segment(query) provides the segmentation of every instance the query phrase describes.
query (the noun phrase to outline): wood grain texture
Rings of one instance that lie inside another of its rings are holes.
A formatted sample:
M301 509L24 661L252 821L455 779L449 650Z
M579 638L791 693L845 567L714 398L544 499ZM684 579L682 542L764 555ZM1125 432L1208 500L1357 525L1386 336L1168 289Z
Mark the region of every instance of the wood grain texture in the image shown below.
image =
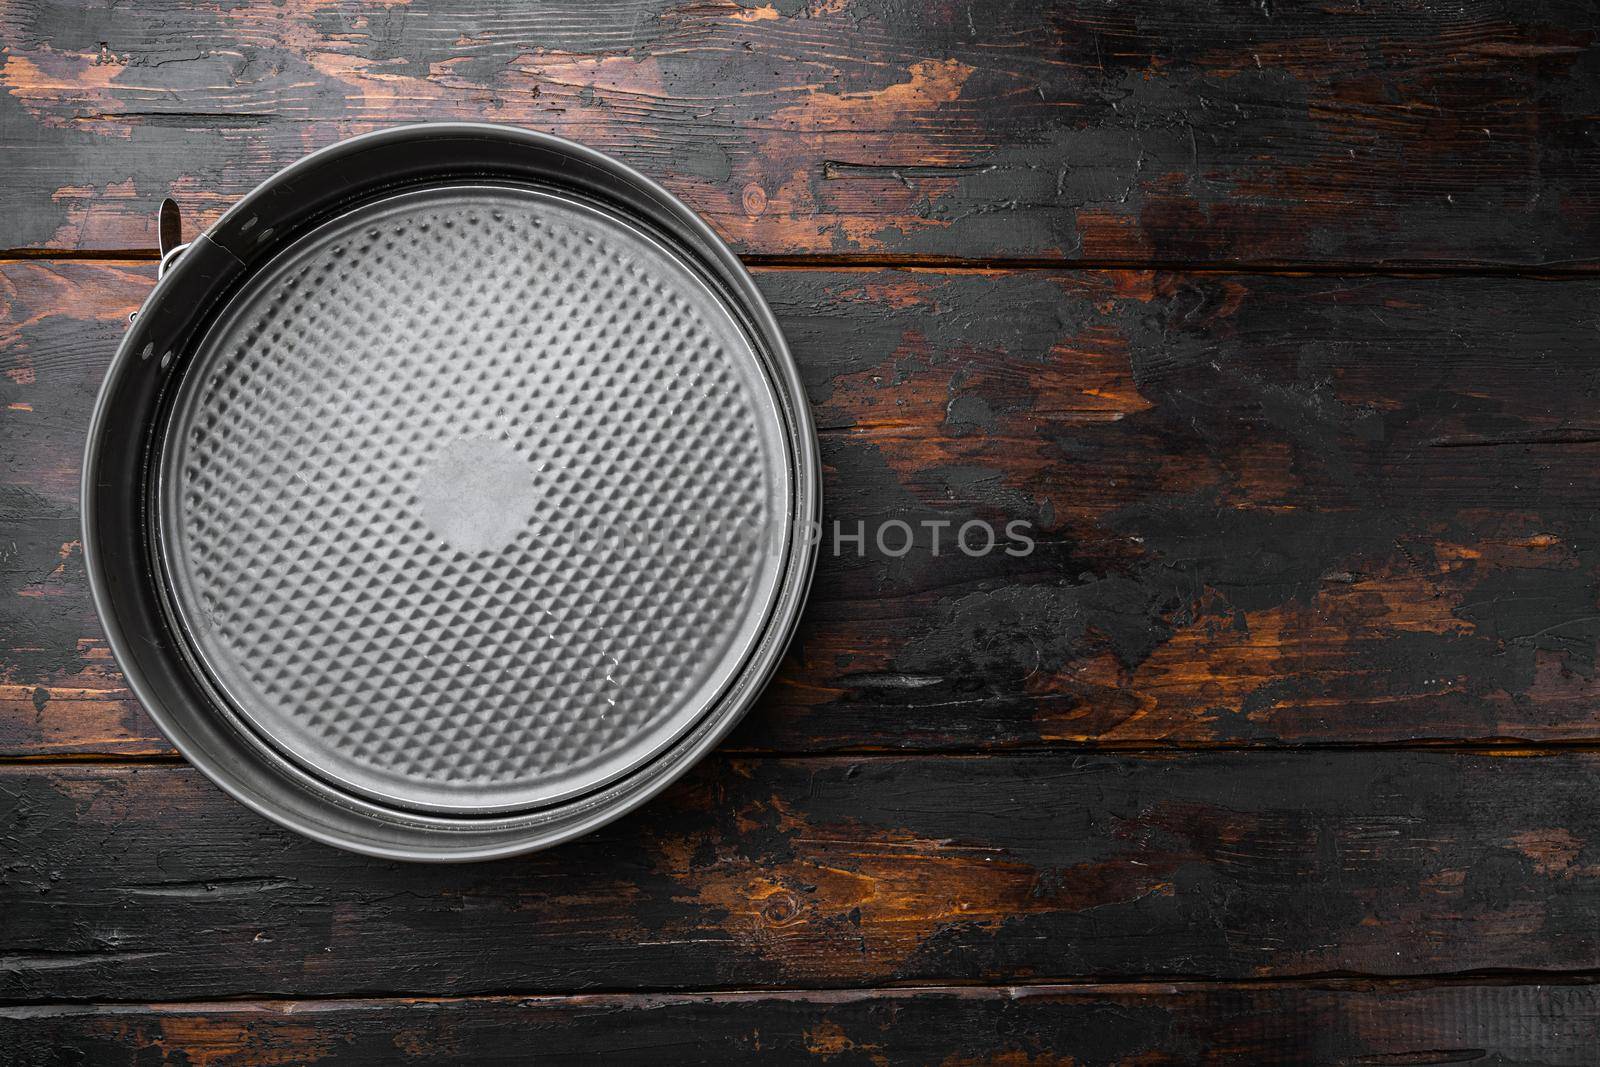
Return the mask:
M0 0L0 1063L303 1061L1005 1063L1591 1063L1600 1044L1600 842L1592 795L1600 763L1600 136L1600 16L1589 2L1101 0L630 0L625 4L344 0ZM153 250L157 202L175 195L193 232L281 166L352 133L434 118L511 123L575 138L632 163L686 200L753 264L800 362L822 443L829 522L870 531L864 551L824 549L804 623L775 683L722 751L637 814L558 850L488 865L422 868L346 855L275 828L181 765L127 691L89 604L77 529L79 459L93 395L126 320L153 282ZM968 520L1027 523L1036 551L965 556L948 534ZM893 519L919 534L905 557L872 544L870 530Z
M1408 752L1249 753L1128 758L1079 756L712 758L637 814L560 848L513 861L461 866L406 865L344 854L268 824L185 767L40 766L0 770L0 999L22 1001L797 988L1122 977L1227 979L1361 973L1409 977L1525 969L1580 976L1600 969L1600 904L1593 788L1600 757L1496 757Z
M188 1060L216 1066L311 1062L333 1065L450 1061L480 1064L608 1064L621 1065L774 1063L816 1059L833 1065L990 1064L1156 1067L1169 1064L1466 1063L1588 1065L1600 1037L1600 998L1592 986L1489 985L1485 986L1363 985L1333 982L1314 986L1136 985L1045 986L729 994L379 1000L0 1008L0 1063L143 1064L181 1050Z
M1396 1L1306 4L1168 0L914 4L882 0L777 0L764 6L715 0L634 0L626 4L340 0L96 3L80 0L7 0L0 4L0 122L8 176L0 190L0 248L152 249L157 202L170 193L201 223L294 158L353 133L418 120L498 121L558 133L616 155L667 183L744 253L1034 257L1142 262L1595 264L1600 215L1600 148L1590 128L1600 103L1600 57L1593 6L1573 0L1485 0L1445 6Z
M1600 641L1600 416L1600 280L1330 278L1168 273L764 270L759 279L799 358L821 433L829 530L805 622L778 679L731 743L747 751L1028 748L1054 744L1229 746L1456 740L1592 741L1600 737L1594 665ZM78 457L95 389L129 313L150 286L150 264L34 261L0 264L0 507L8 539L0 548L0 755L141 755L168 752L112 664L87 594L77 530ZM953 547L951 532L970 519L1031 524L1033 554L969 557ZM832 541L832 521L845 533L897 519L914 527L919 543L904 557ZM933 555L933 523L949 522Z

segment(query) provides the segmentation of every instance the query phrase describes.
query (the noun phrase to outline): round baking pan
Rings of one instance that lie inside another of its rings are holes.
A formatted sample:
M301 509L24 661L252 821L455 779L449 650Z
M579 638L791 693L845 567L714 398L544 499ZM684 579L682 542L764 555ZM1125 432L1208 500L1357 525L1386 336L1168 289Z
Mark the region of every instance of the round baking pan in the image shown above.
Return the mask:
M83 490L85 556L96 603L118 662L155 722L190 761L240 801L298 832L358 852L414 860L476 860L543 848L610 821L658 792L719 740L756 698L791 635L809 582L820 503L817 449L796 370L770 311L735 257L687 207L629 167L568 141L508 127L451 124L404 127L355 138L306 157L247 195L208 231L171 255L113 359L90 426Z

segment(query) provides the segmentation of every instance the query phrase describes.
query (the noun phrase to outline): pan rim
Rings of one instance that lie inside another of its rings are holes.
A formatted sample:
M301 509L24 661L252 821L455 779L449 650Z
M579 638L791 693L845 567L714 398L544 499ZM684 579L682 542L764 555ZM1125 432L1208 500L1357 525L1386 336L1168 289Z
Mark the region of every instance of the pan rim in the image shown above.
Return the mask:
M135 696L174 747L210 780L252 810L307 837L354 852L389 859L450 862L491 859L539 850L588 832L637 808L685 773L741 720L778 667L799 620L815 567L817 540L788 531L786 556L771 610L723 699L712 703L700 720L648 763L601 789L538 811L536 815L564 815L564 822L540 825L522 813L461 816L392 809L323 787L308 805L273 802L274 780L259 772L285 776L282 765L251 765L241 752L220 752L185 725L183 712L167 708L147 678L118 614L113 582L97 543L100 508L97 491L108 410L120 381L138 367L135 330L127 331L112 358L89 421L81 493L84 557L93 601L106 629L108 643ZM695 266L727 289L730 310L749 317L757 352L779 404L793 466L793 527L818 522L821 512L820 461L814 427L799 370L773 314L742 262L699 216L656 182L614 158L553 135L507 126L476 123L424 123L382 129L330 145L283 168L224 213L197 241L209 241L289 180L347 154L383 144L452 136L506 140L582 162L648 199L663 215L648 220L668 230L687 230ZM182 258L148 293L141 312L169 298L183 274ZM317 811L344 808L346 825L313 816ZM368 820L374 832L367 836L353 831L347 819ZM288 788L308 792L307 785L289 776Z

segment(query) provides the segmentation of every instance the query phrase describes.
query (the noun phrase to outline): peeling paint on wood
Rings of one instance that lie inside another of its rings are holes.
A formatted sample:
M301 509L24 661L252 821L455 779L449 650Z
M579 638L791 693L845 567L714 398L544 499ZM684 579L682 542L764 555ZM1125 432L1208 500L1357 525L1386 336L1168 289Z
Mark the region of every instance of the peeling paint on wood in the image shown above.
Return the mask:
M1118 272L779 270L757 272L799 359L822 436L827 515L846 531L899 519L918 532L911 554L825 549L805 621L779 677L731 743L742 750L981 749L1062 744L1231 746L1520 738L1539 742L1600 739L1595 661L1600 639L1600 479L1585 427L1600 427L1592 402L1600 377L1600 280L1435 279ZM169 752L132 699L107 652L88 598L77 535L78 458L95 388L130 310L150 285L151 265L39 260L0 265L9 313L0 400L29 409L5 415L0 493L10 539L0 560L0 748L12 756ZM970 558L953 548L949 532L970 519L1031 524L1033 554ZM937 522L949 522L940 556L931 554Z
M6 129L8 177L0 191L0 248L154 248L156 205L169 194L201 223L296 157L352 134L398 123L445 119L502 122L565 135L621 157L669 185L744 253L839 253L1150 262L1591 264L1600 227L1600 148L1588 131L1600 100L1600 54L1593 11L1561 0L1442 6L1391 0L1363 4L1279 5L1169 0L912 4L865 0L765 5L644 0L620 5L283 0L100 6L70 0L12 0L0 9L0 128Z
M1600 1000L1592 986L1326 983L1310 986L1128 984L728 994L303 1001L0 1008L0 1045L22 1062L46 1062L67 1047L96 1063L134 1065L181 1048L189 1060L219 1066L313 1061L328 1065L411 1062L583 1064L766 1063L814 1058L836 1065L947 1064L1101 1065L1362 1063L1366 1064L1535 1063L1551 1066L1588 1064L1600 1039Z
M199 4L0 0L0 248L40 259L0 261L0 761L0 970L0 1061L387 1062L398 1058L641 1062L816 1058L836 1063L1589 1062L1597 1042L1593 802L1600 637L1600 338L1599 26L1590 7L1561 0L1474 3L968 2L637 0L624 5L267 0ZM907 521L923 538L909 556L824 554L805 624L777 680L722 753L632 818L552 853L475 868L419 868L342 855L269 826L180 765L126 690L90 609L76 529L80 440L100 375L154 264L108 257L156 248L156 205L175 196L192 231L284 164L349 134L433 118L509 122L592 143L664 181L751 261L798 355L821 434L830 522ZM927 523L1029 522L1038 550L1026 557L931 555ZM1443 741L1485 754L1416 750Z
M185 767L45 766L0 769L0 915L0 999L32 1001L370 994L421 995L1017 982L1121 976L1240 979L1349 974L1424 976L1530 969L1579 977L1600 970L1600 870L1591 803L1600 760L1591 755L1524 757L1350 751L1111 757L1038 755L712 759L641 811L576 842L520 860L452 867L407 865L348 855L269 825Z

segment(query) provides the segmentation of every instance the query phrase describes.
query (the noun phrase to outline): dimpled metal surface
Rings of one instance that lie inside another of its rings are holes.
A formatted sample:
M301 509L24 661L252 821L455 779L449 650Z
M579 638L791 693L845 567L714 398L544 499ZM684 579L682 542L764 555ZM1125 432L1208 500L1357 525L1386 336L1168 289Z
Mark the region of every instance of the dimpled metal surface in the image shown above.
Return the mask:
M200 661L235 710L285 756L334 783L383 802L442 814L514 811L578 796L636 768L693 726L738 670L774 598L783 563L771 533L788 523L791 469L770 383L745 333L718 295L664 246L617 218L531 187L450 186L403 194L356 209L293 244L231 300L186 367L162 450L158 521L172 601Z

